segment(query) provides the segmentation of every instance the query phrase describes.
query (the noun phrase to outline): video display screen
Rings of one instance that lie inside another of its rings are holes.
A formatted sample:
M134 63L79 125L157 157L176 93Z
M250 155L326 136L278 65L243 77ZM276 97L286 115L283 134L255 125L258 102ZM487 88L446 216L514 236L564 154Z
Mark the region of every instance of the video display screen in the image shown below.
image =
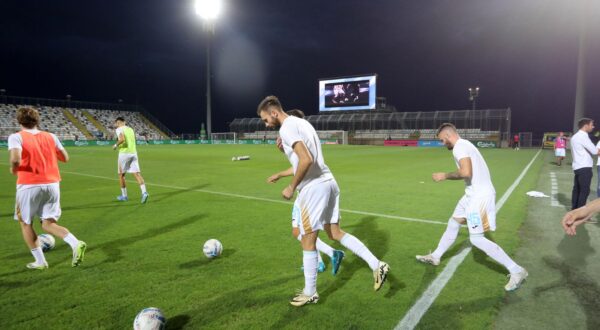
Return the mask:
M371 75L367 76L358 76L341 78L323 79L319 81L319 111L325 111L348 110L364 110L375 109L376 90L376 75Z

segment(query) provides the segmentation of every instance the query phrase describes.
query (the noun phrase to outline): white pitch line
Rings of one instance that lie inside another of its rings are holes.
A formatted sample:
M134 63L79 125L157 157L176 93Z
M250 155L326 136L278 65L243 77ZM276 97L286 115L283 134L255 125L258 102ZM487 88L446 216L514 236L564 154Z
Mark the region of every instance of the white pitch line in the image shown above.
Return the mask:
M185 190L210 194L236 198L246 199L283 204L291 205L294 203L292 202L244 195L200 189L191 189L184 187L151 183L146 182L146 185L178 190ZM447 222L432 220L398 216L375 213L355 210L343 209L339 209L343 212L355 214L372 216L405 221L440 225L447 225ZM118 179L109 177L66 171L60 171L63 173L113 181L118 181ZM133 180L128 182L134 182Z
M425 291L397 325L394 329L414 329L424 315L439 295L458 267L464 260L472 248L470 246L465 248L458 254L452 257L444 269L428 287ZM496 204L496 209L498 213L512 193L514 191L538 156L541 152L540 149L536 154Z
M560 205L558 201L558 186L556 174L555 172L550 172L551 182L551 206L556 207L560 207Z

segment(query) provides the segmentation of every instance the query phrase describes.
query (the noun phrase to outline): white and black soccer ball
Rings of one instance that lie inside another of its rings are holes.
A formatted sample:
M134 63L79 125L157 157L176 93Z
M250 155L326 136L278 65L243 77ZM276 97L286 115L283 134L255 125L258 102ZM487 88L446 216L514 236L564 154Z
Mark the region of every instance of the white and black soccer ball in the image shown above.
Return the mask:
M52 235L48 234L39 234L38 237L39 246L41 247L44 252L46 252L54 248L55 246L55 239Z
M133 326L134 330L164 330L166 323L166 319L160 308L150 307L144 309L138 313L134 321Z
M207 258L211 259L220 256L222 252L223 248L221 242L215 239L208 239L210 240L206 241L203 247L203 252Z

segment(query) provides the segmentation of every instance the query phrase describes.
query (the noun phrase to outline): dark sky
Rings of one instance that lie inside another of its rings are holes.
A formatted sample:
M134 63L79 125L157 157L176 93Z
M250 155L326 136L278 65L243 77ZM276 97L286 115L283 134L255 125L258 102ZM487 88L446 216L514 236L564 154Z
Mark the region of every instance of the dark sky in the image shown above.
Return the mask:
M232 118L255 116L256 105L266 94L278 95L286 108L301 108L308 114L318 113L318 78L370 73L378 73L378 96L384 96L401 111L470 109L467 87L481 86L478 108L512 108L514 129L520 131L570 130L573 119L580 27L587 20L586 81L586 115L600 119L600 1L590 0L586 11L581 10L584 0L484 0L378 1L353 0L337 1L225 0L224 13L217 23L213 46L213 131L225 131ZM205 35L191 0L48 1L2 0L0 4L0 86L13 95L58 98L70 93L74 100L112 102L120 98L127 103L139 103L175 132L198 132L201 123L205 121Z

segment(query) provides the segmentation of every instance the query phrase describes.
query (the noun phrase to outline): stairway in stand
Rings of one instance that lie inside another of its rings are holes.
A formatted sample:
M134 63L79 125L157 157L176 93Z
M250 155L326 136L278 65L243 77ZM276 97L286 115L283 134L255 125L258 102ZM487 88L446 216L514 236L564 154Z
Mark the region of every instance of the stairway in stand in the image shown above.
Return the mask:
M151 121L145 116L141 113L138 113L142 120L149 126L154 130L160 134L164 139L169 139L169 136L164 132L160 129Z
M105 127L92 115L87 111L83 109L81 111L86 118L101 132L103 133L105 137L109 139L111 135Z
M92 135L82 123L67 109L65 108L61 108L62 111L64 115L68 120L72 122L74 126L82 132L86 138L86 139L91 140L95 138Z

